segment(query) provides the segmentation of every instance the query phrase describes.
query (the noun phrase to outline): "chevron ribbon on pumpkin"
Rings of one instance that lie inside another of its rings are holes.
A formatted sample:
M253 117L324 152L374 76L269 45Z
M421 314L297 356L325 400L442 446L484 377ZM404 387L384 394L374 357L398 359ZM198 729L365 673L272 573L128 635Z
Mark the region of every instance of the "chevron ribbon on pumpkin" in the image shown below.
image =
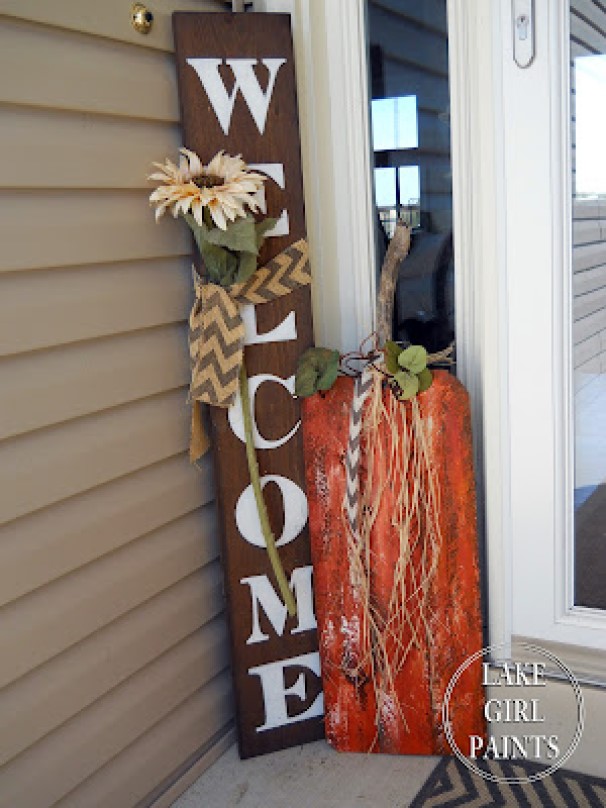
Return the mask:
M243 359L244 327L240 310L241 305L266 303L311 283L308 247L306 240L301 238L262 267L256 270L248 281L226 288L210 283L195 282L196 297L189 319L189 345L191 364L191 376L190 395L192 400L224 408L231 406L236 398L239 374ZM190 448L190 458L194 461L201 455ZM194 405L193 412L197 413L199 408Z
M345 458L346 486L343 504L351 532L356 540L358 539L359 522L358 518L359 502L359 482L360 448L363 408L367 397L373 383L373 374L367 366L355 381L350 416L347 450Z

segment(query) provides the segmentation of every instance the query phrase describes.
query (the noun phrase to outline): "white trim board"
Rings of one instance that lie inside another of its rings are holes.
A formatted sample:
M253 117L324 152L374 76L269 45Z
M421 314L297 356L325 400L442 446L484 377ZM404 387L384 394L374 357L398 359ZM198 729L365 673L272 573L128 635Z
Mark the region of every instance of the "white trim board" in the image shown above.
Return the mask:
M448 0L449 60L451 107L457 349L458 375L470 391L478 477L480 521L485 533L489 639L491 643L509 642L511 635L511 557L508 544L510 505L506 471L508 464L508 402L504 393L507 389L507 297L505 267L505 214L503 191L504 176L502 83L500 50L501 22L497 5L479 0Z
M307 224L313 272L314 324L317 344L345 351L354 350L374 328L375 305L374 234L369 225L372 220L372 199L365 21L364 0L255 0L255 11L287 12L291 14L296 64Z

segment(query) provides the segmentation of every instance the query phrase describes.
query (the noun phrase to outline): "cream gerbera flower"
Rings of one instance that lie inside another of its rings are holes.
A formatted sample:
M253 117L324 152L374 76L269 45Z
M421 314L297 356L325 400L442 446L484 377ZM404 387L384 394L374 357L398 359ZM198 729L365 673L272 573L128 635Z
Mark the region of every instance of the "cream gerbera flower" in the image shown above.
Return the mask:
M246 217L246 207L255 213L260 207L260 199L256 196L266 178L250 170L240 156L232 157L220 150L205 167L195 153L185 148L180 148L181 157L178 166L167 159L165 164L153 163L162 171L152 174L148 179L163 182L150 196L150 203L156 205L156 222L168 208L175 218L180 214L191 212L198 225L203 225L203 208L208 208L213 221L221 230L226 230L228 221L234 221L238 216Z

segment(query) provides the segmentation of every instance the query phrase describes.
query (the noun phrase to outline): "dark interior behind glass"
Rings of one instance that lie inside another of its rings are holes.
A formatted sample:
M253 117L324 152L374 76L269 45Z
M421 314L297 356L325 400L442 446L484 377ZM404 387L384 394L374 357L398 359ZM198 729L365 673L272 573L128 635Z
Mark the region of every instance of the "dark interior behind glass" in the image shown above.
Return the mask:
M394 338L422 344L430 351L442 349L454 340L454 276L452 230L452 197L446 0L367 0L371 102L372 140L374 163L375 221L378 271L397 220L403 220L413 228L411 255L401 265L394 310Z

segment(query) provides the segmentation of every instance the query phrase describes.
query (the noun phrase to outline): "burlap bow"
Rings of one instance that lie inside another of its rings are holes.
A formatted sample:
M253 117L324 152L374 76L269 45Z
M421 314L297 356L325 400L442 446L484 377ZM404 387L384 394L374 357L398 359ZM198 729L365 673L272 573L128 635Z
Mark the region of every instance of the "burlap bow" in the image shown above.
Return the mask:
M200 426L198 401L225 408L233 404L238 388L239 374L243 359L244 326L239 307L244 304L259 304L271 301L311 282L307 241L301 238L264 266L256 270L248 281L226 288L210 283L196 283L196 297L189 319L189 344L191 363L191 379L190 392L193 404L192 441L190 448L190 458L195 461L206 449L207 441Z

